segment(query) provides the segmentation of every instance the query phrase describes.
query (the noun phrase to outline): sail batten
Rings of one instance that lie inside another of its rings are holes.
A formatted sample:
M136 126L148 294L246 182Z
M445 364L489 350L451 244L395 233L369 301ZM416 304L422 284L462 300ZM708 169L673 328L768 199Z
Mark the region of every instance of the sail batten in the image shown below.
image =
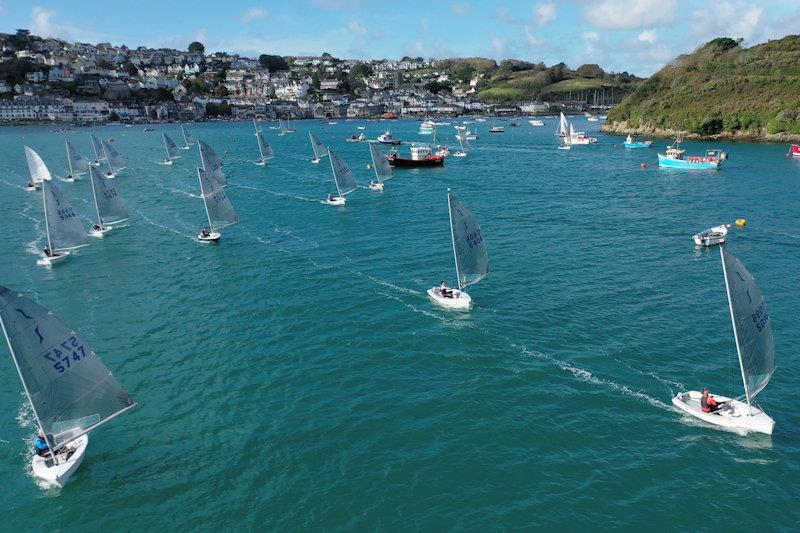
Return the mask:
M127 220L130 216L112 181L106 178L95 168L92 167L90 170L95 204L100 225L118 223Z
M344 160L335 153L329 149L328 152L334 177L340 198L354 191L358 187L349 165Z
M459 289L462 289L483 279L489 272L487 251L480 227L475 218L470 212L453 194L448 192L449 209L451 232Z
M372 160L378 182L384 181L393 177L393 170L386 155L382 151L378 149L374 142L369 144Z
M134 406L132 398L79 335L68 327L51 312L26 297L0 286L0 322L21 380L38 422L51 449L58 449Z
M745 392L749 404L767 386L776 367L775 362L774 341L769 316L763 296L753 277L741 261L723 247L720 247L721 258L733 329Z
M239 219L228 197L224 190L215 180L208 171L198 168L198 177L201 187L201 191L207 214L210 229L213 231L238 223Z

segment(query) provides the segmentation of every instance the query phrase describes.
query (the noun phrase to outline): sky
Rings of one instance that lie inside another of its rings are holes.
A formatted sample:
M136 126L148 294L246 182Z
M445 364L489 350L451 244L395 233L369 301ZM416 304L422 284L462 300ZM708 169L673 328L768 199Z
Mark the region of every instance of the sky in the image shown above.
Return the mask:
M145 0L129 1L101 0L0 0L0 32L12 33L18 28L28 28L34 34L74 41L185 49L192 40L203 41L207 52L223 51L254 57L263 53L283 55L319 55L325 51L339 58L370 59L398 59L404 55L440 58L482 56L499 60L510 58L552 64L563 62L574 68L586 63L596 63L608 71L650 75L681 53L688 53L714 37L725 36L743 39L748 46L800 31L800 0L425 0L229 0L213 3L179 0Z

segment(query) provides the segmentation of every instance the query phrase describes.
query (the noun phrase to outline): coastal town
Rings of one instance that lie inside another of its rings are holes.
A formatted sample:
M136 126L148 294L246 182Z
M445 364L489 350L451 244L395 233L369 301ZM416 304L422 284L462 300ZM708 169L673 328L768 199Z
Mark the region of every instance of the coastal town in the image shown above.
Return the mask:
M592 107L605 110L615 103L613 88L610 95L596 91L562 95L561 101L485 102L475 96L488 75L469 63L406 56L398 60L340 60L324 52L319 57L285 57L263 54L256 59L222 52L207 53L201 42L190 43L186 50L77 43L51 38L40 38L21 28L14 34L0 34L0 123L54 122L87 124L113 121L134 122L186 121L259 117L270 118L388 118L479 114L512 115L516 114L545 115L565 108L579 113Z

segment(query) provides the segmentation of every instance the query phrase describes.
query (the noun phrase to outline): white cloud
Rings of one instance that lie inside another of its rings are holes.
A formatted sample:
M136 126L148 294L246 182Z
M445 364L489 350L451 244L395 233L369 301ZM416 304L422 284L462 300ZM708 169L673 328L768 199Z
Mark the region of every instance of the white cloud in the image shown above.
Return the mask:
M598 28L605 29L629 29L650 28L658 26L670 25L675 21L678 10L677 0L602 0L598 2L586 2L583 11L583 16L589 23Z
M652 44L656 42L657 38L657 32L651 29L649 30L643 30L636 38L641 42Z
M541 3L534 6L533 13L534 11L534 22L540 27L545 26L556 19L556 8L555 4L551 2Z
M453 2L451 5L451 11L454 16L462 16L466 14L470 11L471 7L470 3L463 3Z
M766 21L764 8L750 5L742 1L715 0L711 2L710 10L696 10L691 18L693 34L705 40L722 36L728 36L734 38L743 38L748 44L765 38L764 28Z
M337 11L335 10L352 9L357 7L361 4L361 0L312 0L312 4L327 9Z
M366 36L368 32L366 28L355 21L350 21L348 24L348 30L352 33L361 36Z
M35 5L32 10L32 17L30 27L31 34L47 37L56 37L65 36L63 29L58 26L53 24L51 20L56 15L56 11L46 9Z
M240 15L239 20L243 23L248 23L255 19L260 18L267 17L268 13L264 8L260 7L253 7Z
M582 39L586 41L595 41L599 40L600 37L598 33L593 31L587 31L589 32L584 32L581 36Z

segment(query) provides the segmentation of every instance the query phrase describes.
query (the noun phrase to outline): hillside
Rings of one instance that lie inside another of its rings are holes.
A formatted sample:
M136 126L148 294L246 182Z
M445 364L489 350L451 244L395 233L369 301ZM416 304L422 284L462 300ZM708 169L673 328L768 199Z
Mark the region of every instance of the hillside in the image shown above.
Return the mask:
M653 135L671 136L681 131L689 137L718 137L782 141L800 138L800 35L793 35L749 48L742 48L738 42L728 38L719 38L709 42L692 53L678 57L673 63L666 66L642 84L618 106L610 112L604 130L611 133L645 133Z
M535 64L513 60L505 60L495 69L484 74L477 87L476 98L489 102L517 102L543 99L553 101L584 101L590 103L617 103L626 95L631 93L642 80L627 73L615 74L607 73L597 65L583 65L574 71L562 63L547 68L543 63Z

